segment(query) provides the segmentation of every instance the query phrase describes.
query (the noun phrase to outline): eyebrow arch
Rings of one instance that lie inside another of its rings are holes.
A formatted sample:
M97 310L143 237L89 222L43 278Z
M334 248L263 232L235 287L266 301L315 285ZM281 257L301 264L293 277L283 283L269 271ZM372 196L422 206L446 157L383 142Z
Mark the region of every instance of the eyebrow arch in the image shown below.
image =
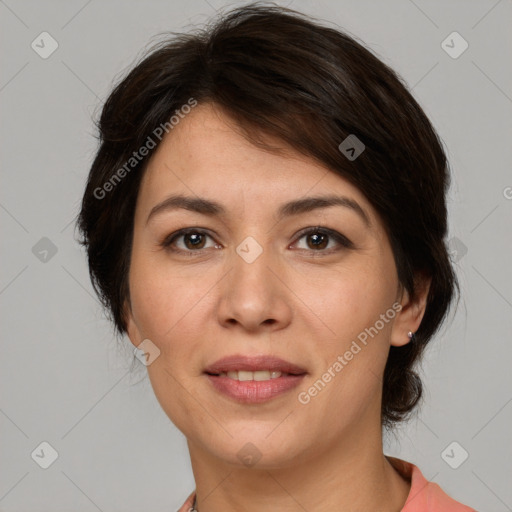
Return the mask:
M369 217L363 208L354 200L344 196L328 195L326 196L313 196L291 201L280 206L277 216L279 221L286 217L297 215L318 209L336 206L342 206L350 209L359 215L368 228L372 226ZM184 209L208 216L221 216L227 213L224 207L219 203L203 198L197 198L180 195L172 195L156 205L151 210L146 221L146 225L152 217L159 213L179 209Z

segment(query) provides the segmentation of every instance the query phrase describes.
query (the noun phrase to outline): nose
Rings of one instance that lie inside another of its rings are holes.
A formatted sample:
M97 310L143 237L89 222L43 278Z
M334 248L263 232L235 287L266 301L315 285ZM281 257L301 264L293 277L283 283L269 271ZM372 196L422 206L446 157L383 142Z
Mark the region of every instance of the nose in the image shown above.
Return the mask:
M220 294L218 305L218 320L223 327L238 328L252 332L262 331L269 332L282 329L290 324L292 316L292 293L286 282L286 272L276 257L272 255L270 249L264 249L253 241L252 245L241 245L232 257L230 270L225 277L219 284ZM257 247L259 252L251 254Z

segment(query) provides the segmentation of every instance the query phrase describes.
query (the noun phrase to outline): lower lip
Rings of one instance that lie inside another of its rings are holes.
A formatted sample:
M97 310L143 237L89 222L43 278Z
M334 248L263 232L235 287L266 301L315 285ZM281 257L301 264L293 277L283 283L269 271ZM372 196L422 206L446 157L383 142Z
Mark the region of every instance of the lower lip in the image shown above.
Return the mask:
M298 386L306 374L281 376L277 378L263 381L240 381L227 377L223 377L206 374L210 382L215 388L218 391L241 403L253 404L265 402L290 390Z

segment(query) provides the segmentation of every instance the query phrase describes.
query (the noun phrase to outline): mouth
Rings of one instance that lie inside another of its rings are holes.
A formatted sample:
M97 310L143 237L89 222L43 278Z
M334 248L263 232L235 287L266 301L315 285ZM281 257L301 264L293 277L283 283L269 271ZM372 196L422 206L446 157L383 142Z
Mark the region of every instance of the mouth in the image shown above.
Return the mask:
M205 369L204 373L216 391L239 403L254 404L265 402L285 393L298 386L307 374L305 369L282 359L271 356L251 356L253 357L235 355L219 360Z
M208 373L208 375L220 377L226 377L235 380L244 382L251 381L266 381L284 376L293 375L289 373L284 373L280 371L262 370L255 371L235 370L236 371L231 371L216 373Z

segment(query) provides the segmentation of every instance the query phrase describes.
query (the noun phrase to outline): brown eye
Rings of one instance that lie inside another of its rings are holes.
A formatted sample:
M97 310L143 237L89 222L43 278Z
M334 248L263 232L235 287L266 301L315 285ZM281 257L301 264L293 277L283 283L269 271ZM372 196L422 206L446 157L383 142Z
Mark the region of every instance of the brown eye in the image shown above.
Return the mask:
M202 249L204 245L205 235L201 233L189 233L183 235L184 245L189 249Z
M172 234L161 243L162 246L176 252L196 252L208 248L205 244L207 239L212 237L210 235L202 231L194 229L185 229Z
M328 244L329 240L329 236L322 233L312 233L305 236L308 243L309 248L314 249L325 249Z
M302 249L319 252L324 252L328 253L332 251L340 250L340 248L353 248L353 243L343 235L333 230L325 228L310 228L304 231L299 234L299 240L306 239L306 247L299 247L297 248Z

